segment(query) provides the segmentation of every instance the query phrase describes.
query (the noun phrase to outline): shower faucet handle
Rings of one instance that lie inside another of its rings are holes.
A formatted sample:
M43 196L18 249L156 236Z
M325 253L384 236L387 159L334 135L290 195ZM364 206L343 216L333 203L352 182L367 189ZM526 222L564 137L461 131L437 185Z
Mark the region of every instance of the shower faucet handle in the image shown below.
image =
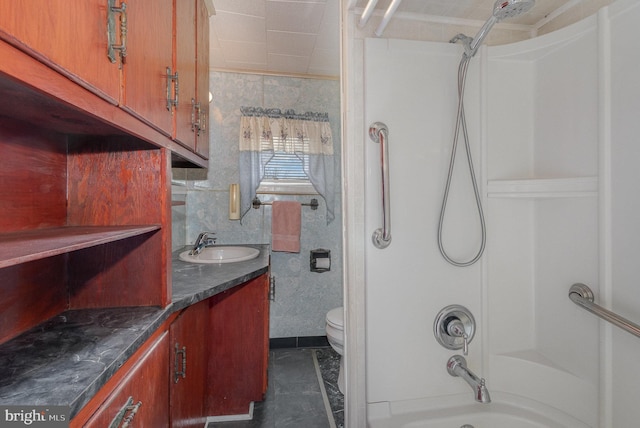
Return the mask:
M466 357L468 354L468 336L465 330L464 323L458 318L456 318L450 321L449 321L446 328L447 332L450 336L457 337L462 337L464 342L463 343L463 353Z

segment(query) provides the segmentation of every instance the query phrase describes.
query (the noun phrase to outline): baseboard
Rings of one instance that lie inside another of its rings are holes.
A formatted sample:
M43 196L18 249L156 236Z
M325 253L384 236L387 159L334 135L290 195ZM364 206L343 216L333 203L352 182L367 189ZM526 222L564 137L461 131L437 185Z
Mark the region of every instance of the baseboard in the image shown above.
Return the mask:
M205 423L205 428L209 422L210 423L239 421L253 420L254 402L251 402L249 408L248 413L246 414L229 415L213 416L208 416Z
M330 346L326 336L302 336L300 337L293 337L275 338L271 338L269 343L270 349L295 348L299 348L326 347Z

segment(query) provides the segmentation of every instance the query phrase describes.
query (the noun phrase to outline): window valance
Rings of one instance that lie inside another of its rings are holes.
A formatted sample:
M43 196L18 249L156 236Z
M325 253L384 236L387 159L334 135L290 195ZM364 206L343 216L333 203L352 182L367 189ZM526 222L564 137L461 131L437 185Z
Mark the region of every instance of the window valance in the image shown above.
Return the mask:
M293 110L267 109L256 107L242 107L240 146L240 151L269 151L291 153L333 155L333 143L330 124L327 113L321 113L307 112L303 114L297 114Z

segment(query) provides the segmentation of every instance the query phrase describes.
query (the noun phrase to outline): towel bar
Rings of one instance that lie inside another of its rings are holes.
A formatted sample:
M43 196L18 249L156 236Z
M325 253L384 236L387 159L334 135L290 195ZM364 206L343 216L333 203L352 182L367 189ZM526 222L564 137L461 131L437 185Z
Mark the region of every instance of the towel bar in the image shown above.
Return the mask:
M262 205L272 205L273 202L265 202L261 201L258 197L255 197L252 202L252 206L254 209L258 209ZM312 198L309 203L301 203L302 206L308 206L313 210L317 210L319 205L318 201L316 198Z

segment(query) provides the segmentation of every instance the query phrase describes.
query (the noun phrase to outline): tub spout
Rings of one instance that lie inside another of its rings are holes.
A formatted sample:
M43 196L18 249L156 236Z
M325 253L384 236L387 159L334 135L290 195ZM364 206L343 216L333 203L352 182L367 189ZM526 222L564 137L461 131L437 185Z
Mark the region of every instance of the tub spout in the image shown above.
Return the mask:
M484 378L480 378L476 375L467 367L467 363L465 358L459 355L454 355L447 361L447 370L450 375L456 377L461 377L470 385L474 392L474 397L477 402L484 403L490 403L491 401L489 392L486 387Z

